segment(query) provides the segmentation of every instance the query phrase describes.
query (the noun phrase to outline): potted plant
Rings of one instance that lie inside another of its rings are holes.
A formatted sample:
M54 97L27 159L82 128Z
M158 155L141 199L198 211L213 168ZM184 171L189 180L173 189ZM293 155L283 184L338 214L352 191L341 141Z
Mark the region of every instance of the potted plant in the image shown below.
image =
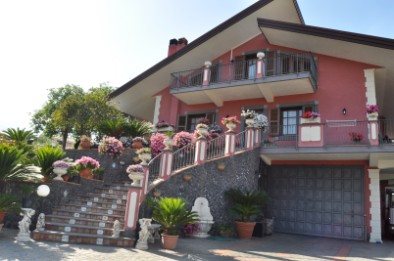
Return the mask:
M255 123L254 119L256 115L255 111L253 110L248 110L250 109L246 110L248 111L242 110L241 116L244 117L245 121L245 123L246 123L248 127L253 127L254 123Z
M52 164L53 168L53 172L57 175L54 179L55 180L63 180L62 176L68 173L67 172L67 171L70 166L66 161L62 160L57 160L59 161L56 161Z
M173 138L175 146L179 148L182 148L191 144L195 142L195 138L193 134L188 132L182 131L177 133L176 133Z
M2 224L6 213L9 212L16 212L16 213L21 211L20 204L17 197L11 194L0 194L0 224Z
M173 135L174 137L174 131L169 131L165 132L165 138L163 142L164 148L164 150L171 150L173 148L174 144Z
M114 137L103 137L103 138L98 148L99 155L100 154L102 154L111 156L113 158L119 158L124 151L123 143Z
M136 137L132 139L132 148L136 150L139 149L141 149L142 148L144 143L144 139L141 137Z
M209 126L210 122L207 118L201 118L199 119L198 119L196 123L197 123L196 128L197 132L201 135L203 135L207 133L208 131Z
M316 112L310 111L306 111L308 112L304 112L301 117L301 124L310 123L320 123L320 114Z
M367 105L366 108L368 116L368 120L376 120L378 117L378 113L379 109L378 105Z
M79 159L75 161L75 167L79 172L80 177L88 179L93 179L93 171L100 168L100 165L98 161L92 158L87 156L84 156Z
M142 148L138 150L137 149L137 153L142 162L141 165L148 165L149 160L150 162L151 156L151 150L152 149L144 147L146 148Z
M240 239L251 239L256 222L251 221L251 217L261 213L261 209L263 205L267 202L268 198L265 192L252 190L231 189L226 191L225 192L225 197L229 200L231 205L230 209L235 215L239 220L235 222L237 232Z
M159 121L155 126L158 132L161 132L174 131L174 126L171 124L163 120L161 121Z
M85 135L81 135L80 140L80 147L83 149L90 149L91 145L91 138L89 136Z
M351 132L350 131L349 135L352 141L356 143L360 143L362 141L363 137L363 135L361 133Z
M127 173L129 173L128 177L133 181L131 184L131 185L136 186L142 186L142 182L141 182L144 177L144 170L142 165L138 164L133 164L135 165L129 165L126 170Z
M165 135L161 133L156 133L150 137L150 145L151 151L153 156L156 156L161 153L164 149L165 148L164 141L166 139L166 135Z
M228 128L228 132L230 132L234 131L235 127L241 122L237 119L237 116L227 116L222 118L221 123L227 127Z
M158 198L153 206L153 210L152 219L160 224L163 230L162 239L162 243L164 248L169 249L175 249L181 228L181 226L188 224L194 224L199 221L199 217L196 211L187 210L187 205L185 201L180 198L176 198L162 197Z
M65 155L64 151L59 147L58 146L54 147L50 146L46 145L48 146L39 147L34 151L35 155L35 162L40 168L41 166L41 173L44 177L45 181L49 181L51 179L53 171L53 163L58 160L61 160Z

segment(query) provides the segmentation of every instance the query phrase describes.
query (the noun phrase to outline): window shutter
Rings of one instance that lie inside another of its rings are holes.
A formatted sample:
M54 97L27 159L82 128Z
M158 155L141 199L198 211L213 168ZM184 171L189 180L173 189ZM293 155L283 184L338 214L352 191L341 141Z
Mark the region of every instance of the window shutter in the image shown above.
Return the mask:
M274 135L278 135L279 133L279 118L278 114L279 110L276 108L270 110L270 134Z

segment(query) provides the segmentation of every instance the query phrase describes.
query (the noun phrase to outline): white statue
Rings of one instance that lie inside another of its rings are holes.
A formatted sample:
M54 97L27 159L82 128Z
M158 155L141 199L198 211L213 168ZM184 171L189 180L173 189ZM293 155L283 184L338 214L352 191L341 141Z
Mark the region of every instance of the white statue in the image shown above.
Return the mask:
M35 209L25 208L21 210L25 211L24 212L20 214L23 216L22 220L18 222L19 232L16 238L16 240L21 241L31 241L30 234L30 230L31 218L35 213Z
M37 222L35 231L40 232L45 230L45 215L46 214L43 213L39 214Z
M151 235L148 228L152 225L151 224L152 219L143 218L139 220L140 227L139 238L136 245L136 248L139 249L145 250L148 249L148 240Z
M120 220L115 220L113 226L112 233L112 237L115 238L119 238L121 230L121 225L119 221Z
M213 224L214 224L213 217L210 212L210 209L208 200L204 197L197 197L191 210L197 212L200 218L200 222L197 222L198 226L198 230L191 236L198 238L205 238L209 237L208 231L209 232Z

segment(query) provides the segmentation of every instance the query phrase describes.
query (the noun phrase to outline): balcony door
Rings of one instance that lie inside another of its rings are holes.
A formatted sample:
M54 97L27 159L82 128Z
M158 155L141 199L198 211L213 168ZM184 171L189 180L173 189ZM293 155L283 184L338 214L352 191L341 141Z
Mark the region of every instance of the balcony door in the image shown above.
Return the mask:
M216 121L216 112L209 111L211 112L202 112L190 113L186 115L179 115L178 117L178 121L176 130L179 131L183 131L192 132L195 130L197 123L198 119L203 118L207 118L211 124L215 123Z
M282 109L281 112L281 134L284 135L296 135L297 131L297 126L299 123L299 119L301 118L302 112L302 107L297 107L299 108L290 108Z

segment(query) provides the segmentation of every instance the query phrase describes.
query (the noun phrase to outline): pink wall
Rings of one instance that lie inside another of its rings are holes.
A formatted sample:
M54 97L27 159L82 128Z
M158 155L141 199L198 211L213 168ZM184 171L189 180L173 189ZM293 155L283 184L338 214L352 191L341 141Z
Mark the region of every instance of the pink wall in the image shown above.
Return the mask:
M270 108L274 108L278 104L310 102L317 101L319 105L319 111L321 114L322 123L326 120L347 120L351 119L366 120L365 107L366 103L364 69L369 68L374 68L374 66L337 58L317 54L313 54L318 57L318 73L319 83L317 92L313 94L296 95L280 97L276 97L273 103L267 103L265 99L257 99L237 101L225 102L222 107L217 107L212 103L196 105L188 105L178 100L170 94L168 88L159 93L162 97L160 111L159 120L165 120L173 124L176 124L177 115L181 115L187 112L210 110L218 110L219 119L227 115L236 115L240 117L241 107L256 106L266 105ZM304 52L297 50L269 44L265 39L263 35L259 35L250 41L234 49L232 58L241 55L245 52L265 49L298 52ZM231 51L228 52L213 60L212 63L219 61L223 64L229 63L231 59ZM344 107L347 111L347 115L341 114ZM187 70L192 68L183 68Z

